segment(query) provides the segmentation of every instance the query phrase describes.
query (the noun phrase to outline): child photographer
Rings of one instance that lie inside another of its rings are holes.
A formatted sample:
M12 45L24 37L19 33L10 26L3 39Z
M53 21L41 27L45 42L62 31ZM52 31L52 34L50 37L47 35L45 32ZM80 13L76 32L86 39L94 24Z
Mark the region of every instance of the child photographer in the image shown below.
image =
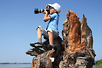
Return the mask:
M38 42L33 44L33 45L37 46L41 46L42 42L42 35L47 38L49 39L49 46L48 44L49 48L50 48L54 46L54 42L53 42L55 37L56 39L59 35L58 26L59 18L59 14L61 10L61 6L57 3L53 3L55 4L49 4L45 7L50 6L50 15L46 9L43 13L45 14L44 19L45 22L49 21L46 29L42 28L44 27L38 26L37 28L37 32ZM32 45L31 43L30 45Z

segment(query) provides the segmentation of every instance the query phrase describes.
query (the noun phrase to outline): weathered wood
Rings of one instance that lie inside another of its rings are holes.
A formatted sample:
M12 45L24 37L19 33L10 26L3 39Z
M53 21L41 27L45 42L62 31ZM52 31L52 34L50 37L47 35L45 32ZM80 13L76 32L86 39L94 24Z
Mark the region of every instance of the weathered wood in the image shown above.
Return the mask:
M47 49L47 45L50 44L48 42L50 41L47 40L43 42L44 47L42 48L46 51L44 53L40 54L39 54L35 57L34 58L32 62L32 68L57 68L59 65L61 59L60 56L62 54L63 50L62 44L61 43L62 41L60 37L56 38L54 40L54 49L51 50ZM50 58L51 57L52 58L53 57L55 59L53 63ZM36 63L37 63L37 64L36 65Z
M70 13L66 13L67 16L63 24L63 29L62 33L63 37L63 44L65 48L64 54L63 55L63 59L60 63L59 68L92 68L92 67L94 63L95 51L94 53L93 46L93 41L92 32L88 25L87 24L86 19L84 15L83 16L82 22L80 22L78 16L77 18L77 14L70 10L68 12Z

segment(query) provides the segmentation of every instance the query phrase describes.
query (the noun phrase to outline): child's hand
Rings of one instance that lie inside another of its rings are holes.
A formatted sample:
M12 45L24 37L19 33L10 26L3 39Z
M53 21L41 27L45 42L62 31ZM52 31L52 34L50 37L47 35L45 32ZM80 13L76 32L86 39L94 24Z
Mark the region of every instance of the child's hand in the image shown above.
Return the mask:
M45 8L44 12L41 13L47 14L48 13Z
M50 14L48 14L48 13L45 9L44 14L45 12L44 20L45 22L51 19Z
M48 13L45 8L45 12L44 10L45 14L49 14Z

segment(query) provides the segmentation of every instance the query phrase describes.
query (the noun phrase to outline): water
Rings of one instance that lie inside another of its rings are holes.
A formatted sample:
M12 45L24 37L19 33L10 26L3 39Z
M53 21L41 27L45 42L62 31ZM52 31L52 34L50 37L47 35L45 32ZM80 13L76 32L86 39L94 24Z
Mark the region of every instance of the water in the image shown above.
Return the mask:
M0 64L0 68L31 68L31 64ZM95 66L92 67L95 68Z
M31 68L31 64L0 64L0 68Z

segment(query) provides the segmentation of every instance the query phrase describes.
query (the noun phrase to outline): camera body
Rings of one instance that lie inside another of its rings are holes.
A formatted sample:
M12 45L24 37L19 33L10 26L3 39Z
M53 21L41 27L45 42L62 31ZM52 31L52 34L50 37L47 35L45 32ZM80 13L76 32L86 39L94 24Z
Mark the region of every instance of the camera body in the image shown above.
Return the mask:
M41 13L45 11L44 9L34 9L34 13L36 14ZM50 13L51 6L47 5L46 10L48 13L49 15Z

